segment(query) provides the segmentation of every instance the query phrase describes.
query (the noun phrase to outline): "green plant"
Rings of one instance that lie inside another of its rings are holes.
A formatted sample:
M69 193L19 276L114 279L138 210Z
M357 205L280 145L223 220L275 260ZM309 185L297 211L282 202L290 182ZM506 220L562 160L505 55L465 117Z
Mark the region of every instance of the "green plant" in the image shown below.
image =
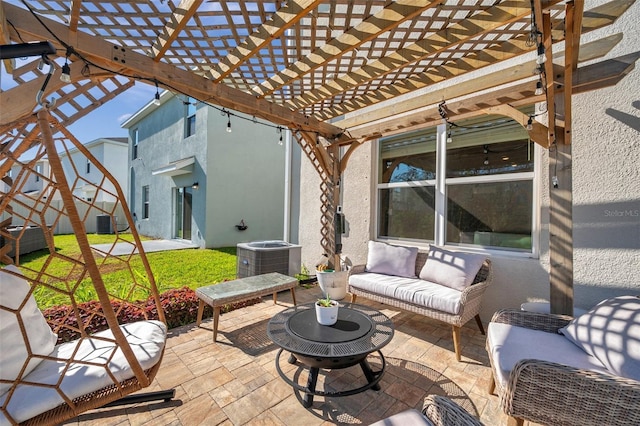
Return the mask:
M333 306L333 302L328 294L326 297L321 299L318 299L317 304L324 307L329 307Z

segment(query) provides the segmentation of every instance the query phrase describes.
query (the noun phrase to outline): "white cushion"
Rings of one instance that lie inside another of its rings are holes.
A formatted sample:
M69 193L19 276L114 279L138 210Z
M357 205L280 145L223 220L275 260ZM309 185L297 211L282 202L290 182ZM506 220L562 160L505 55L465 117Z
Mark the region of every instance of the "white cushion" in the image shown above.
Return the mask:
M640 298L633 296L621 296L603 301L586 313L574 319L565 327L560 330L567 338L584 351L594 356L614 374L640 381Z
M113 384L105 366L109 357L114 356L108 363L108 367L119 382L135 376L120 348L116 347L111 329L96 333L92 338L76 340L56 346L51 356L61 359L57 361L47 360L40 363L28 376L28 380L36 383L55 384L63 373L67 359L71 358L74 352L78 348L74 361L64 375L60 388L70 400ZM166 340L166 327L161 321L140 321L120 326L143 370L149 369L160 360ZM16 421L21 422L54 408L64 402L55 389L21 384L17 387L6 408ZM8 419L0 412L0 426L9 425ZM4 404L8 393L0 397L0 405ZM96 363L102 365L89 365L84 363ZM98 337L111 340L107 341L98 339Z
M433 426L433 423L426 418L422 413L415 409L408 409L374 423L370 424L370 426L417 426L421 425L428 426Z
M33 354L46 356L52 352L57 340L57 335L53 333L37 305L33 295L29 294L31 286L23 277L19 269L12 264L0 270L0 302L2 306L0 310L0 378L13 381L19 377L21 369L27 364L22 376L29 374L43 359L35 357L28 360L27 342ZM10 390L11 384L0 383L0 396ZM24 325L28 342L24 341L21 332L20 323ZM20 309L17 314L6 309L16 310ZM13 275L7 271L13 272L18 275Z
M537 359L603 373L607 373L607 369L599 360L583 351L560 334L546 332L505 324L491 322L488 327L487 336L487 347L497 374L496 381L501 383L502 387L506 386L510 373L518 361L525 359Z
M450 251L437 247L431 246L429 252L427 260L420 273L419 277L424 280L430 281L461 291L462 291L472 283L486 257L485 255Z
M349 280L350 286L366 291L402 301L411 303L428 308L456 315L460 312L461 306L460 302L461 296L461 292L447 287L415 278L398 277L366 272L360 274L350 275Z
M368 246L368 252L366 268L367 272L371 272L404 277L416 277L415 272L415 267L418 249L413 247L393 246L382 242L369 241Z

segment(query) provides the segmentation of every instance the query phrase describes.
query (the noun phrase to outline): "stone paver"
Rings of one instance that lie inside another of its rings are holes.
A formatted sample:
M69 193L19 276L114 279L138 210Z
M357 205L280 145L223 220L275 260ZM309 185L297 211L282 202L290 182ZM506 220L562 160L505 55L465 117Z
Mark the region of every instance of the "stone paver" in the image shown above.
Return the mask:
M491 375L482 337L473 321L463 328L464 342L462 363L456 361L448 325L361 298L357 302L375 307L393 319L396 329L393 340L382 351L388 363L379 392L371 390L353 396L338 398L315 397L313 406L306 410L300 403L301 395L295 393L277 374L274 363L277 347L266 337L266 324L273 315L292 305L290 292L279 293L277 305L269 295L260 303L221 315L218 342L213 344L211 337L212 319L206 320L198 327L194 324L171 330L161 368L149 391L176 388L176 398L168 403L156 402L91 411L65 423L87 426L129 426L147 424L186 426L197 425L303 425L307 426L341 424L365 425L408 408L421 408L424 397L432 393L449 396L487 425L505 425L507 420L500 408L497 396L486 393ZM338 389L364 380L358 368L321 372L318 388ZM317 288L297 288L296 295L299 303L314 301L320 294ZM291 377L297 374L302 384L308 375L299 366L288 364L284 355L280 366ZM373 365L380 365L373 354L370 360Z

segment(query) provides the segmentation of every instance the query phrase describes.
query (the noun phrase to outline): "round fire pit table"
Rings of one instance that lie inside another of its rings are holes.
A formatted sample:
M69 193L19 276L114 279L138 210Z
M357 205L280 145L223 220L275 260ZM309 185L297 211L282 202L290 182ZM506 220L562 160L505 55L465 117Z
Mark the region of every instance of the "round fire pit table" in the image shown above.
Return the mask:
M295 389L304 393L303 404L307 408L311 406L315 395L336 397L352 395L369 389L380 390L379 383L384 373L385 361L380 349L390 342L394 333L393 323L388 317L376 310L366 306L348 303L340 305L337 323L330 326L320 325L316 320L314 302L289 308L273 317L268 323L267 334L272 341L280 347L275 360L276 368L281 378ZM340 391L316 391L319 369L340 369L349 367L359 364L367 381L363 386ZM280 368L280 360L283 350L291 353L288 362L293 364L298 360L309 369L307 384L303 386L288 377ZM368 355L377 351L381 360L381 367L379 371L373 371L367 361Z

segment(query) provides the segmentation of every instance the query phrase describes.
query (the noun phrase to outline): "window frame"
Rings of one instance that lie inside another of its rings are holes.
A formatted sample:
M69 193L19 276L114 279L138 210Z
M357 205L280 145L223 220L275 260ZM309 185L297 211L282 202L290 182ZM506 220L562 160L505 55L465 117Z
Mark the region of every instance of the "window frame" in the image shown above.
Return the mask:
M379 183L381 170L380 166L381 158L381 139L376 139L375 164L372 176L374 189L373 219L375 224L374 233L376 239L390 243L410 245L426 248L430 245L434 245L456 249L514 257L539 258L540 224L540 176L542 176L541 164L542 153L540 147L532 141L533 147L533 171L489 175L456 177L446 178L447 128L446 124L437 125L436 150L436 179L388 183ZM532 181L531 220L531 250L520 250L515 248L488 246L460 243L450 243L446 242L447 220L447 198L449 186L468 184L510 182L517 181ZM435 186L436 214L434 226L434 241L429 240L382 236L380 234L381 203L380 194L381 189Z
M149 219L150 215L150 186L145 184L142 188L142 219Z
M187 101L183 103L185 108L184 113L184 137L185 139L196 134L197 130L196 124L197 108L197 100L191 97L187 97ZM194 113L190 114L190 109L193 108L193 112Z
M132 138L132 160L134 160L138 158L138 154L139 136L139 130L140 129L136 128L131 132L133 133Z

